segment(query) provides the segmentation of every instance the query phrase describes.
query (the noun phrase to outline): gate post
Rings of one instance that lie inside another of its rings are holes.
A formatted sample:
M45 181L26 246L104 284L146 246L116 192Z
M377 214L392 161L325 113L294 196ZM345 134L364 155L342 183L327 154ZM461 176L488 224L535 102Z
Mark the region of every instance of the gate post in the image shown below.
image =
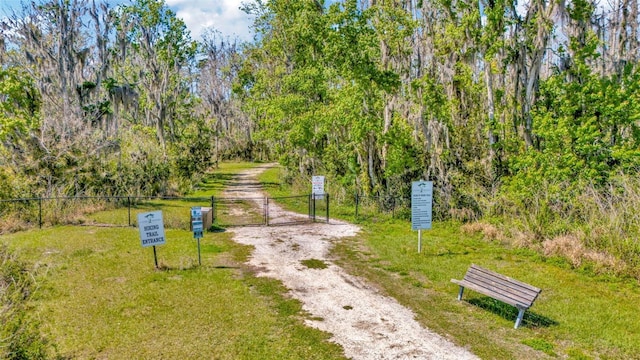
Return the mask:
M357 220L358 214L359 200L359 196L357 192L355 194L355 216L354 216Z
M42 226L42 197L39 197L39 227L41 230Z
M211 199L211 205L212 219L212 223L215 223L216 221L216 213L215 202L215 198L212 194Z
M329 223L330 209L330 204L329 193L325 194L326 200L326 221L327 225Z
M314 194L312 194L313 202L312 200L313 212L312 210L313 216L313 222L317 221L316 220L316 198Z

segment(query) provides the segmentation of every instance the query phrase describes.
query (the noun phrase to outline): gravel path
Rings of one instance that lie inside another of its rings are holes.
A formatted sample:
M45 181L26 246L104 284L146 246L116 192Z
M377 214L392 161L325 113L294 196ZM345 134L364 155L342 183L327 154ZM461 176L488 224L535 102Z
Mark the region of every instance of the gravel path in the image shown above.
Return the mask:
M415 320L412 312L398 303L395 299L382 295L374 288L361 279L350 275L330 260L329 253L333 240L343 237L355 236L359 230L357 226L332 219L329 224L321 223L287 226L240 227L230 229L234 234L234 240L243 244L251 245L255 248L248 263L256 268L257 276L266 276L280 280L289 290L290 295L301 302L305 311L311 314L311 319L305 321L308 325L332 334L331 340L341 345L347 357L353 359L478 359L472 353L453 344L439 335L423 327ZM255 176L272 165L264 165L245 172L239 176L236 190L225 192L224 197L256 198L264 196ZM283 210L270 204L270 217L282 219L300 216ZM326 269L310 269L300 262L309 259L321 260L328 265ZM256 206L264 206L257 202Z

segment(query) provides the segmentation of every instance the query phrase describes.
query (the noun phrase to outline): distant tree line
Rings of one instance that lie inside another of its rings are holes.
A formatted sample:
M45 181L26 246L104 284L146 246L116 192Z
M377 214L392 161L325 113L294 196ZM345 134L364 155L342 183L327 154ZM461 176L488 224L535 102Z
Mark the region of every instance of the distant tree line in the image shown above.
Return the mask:
M426 179L435 181L435 216L466 221L483 219L501 224L507 238L540 249L557 237L570 234L587 248L625 260L624 267L639 268L640 245L636 239L640 223L627 209L637 200L640 131L638 0L616 0L604 3L588 0L557 1L461 0L345 0L329 4L310 0L257 1L246 9L256 15L257 40L246 48L235 88L245 112L257 126L254 138L266 143L293 177L324 173L345 195L408 196L411 180Z
M230 66L240 55L240 44L210 30L199 43L192 40L183 22L162 1L142 0L112 8L107 1L79 0L25 2L8 17L0 20L0 182L0 197L68 195L164 195L187 192L209 167L224 156L242 155L246 146L248 117L241 112L239 104L231 96L235 67Z

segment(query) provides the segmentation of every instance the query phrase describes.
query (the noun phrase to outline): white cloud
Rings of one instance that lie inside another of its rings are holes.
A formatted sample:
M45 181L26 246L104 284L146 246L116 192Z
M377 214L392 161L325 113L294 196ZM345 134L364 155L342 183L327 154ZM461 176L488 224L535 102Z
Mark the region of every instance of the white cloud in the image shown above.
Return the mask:
M166 4L175 12L177 16L183 20L190 31L193 39L198 40L201 38L203 31L207 28L212 27L221 32L223 36L236 37L248 42L252 39L251 26L253 22L253 17L243 12L240 7L245 0L167 0Z

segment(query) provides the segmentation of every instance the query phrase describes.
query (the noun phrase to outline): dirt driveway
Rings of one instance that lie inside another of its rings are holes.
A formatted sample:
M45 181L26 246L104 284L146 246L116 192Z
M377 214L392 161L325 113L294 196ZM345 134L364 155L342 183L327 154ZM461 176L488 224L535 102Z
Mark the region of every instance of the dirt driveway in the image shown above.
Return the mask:
M414 314L394 299L381 294L362 279L349 275L329 258L329 252L333 241L342 237L355 236L359 230L357 226L332 219L329 224L321 223L291 226L233 227L234 240L243 244L251 245L255 248L248 263L257 269L257 276L266 276L280 280L289 290L289 295L301 302L305 311L311 314L311 319L305 321L308 325L332 334L331 340L343 347L346 357L354 359L478 359L472 353L453 344L439 335L422 327L414 318ZM272 165L265 165L245 172L239 176L236 190L225 193L224 197L235 197L256 198L264 196L255 176ZM301 216L270 206L270 216L283 218ZM323 269L309 268L300 261L311 259L320 260L329 266Z

